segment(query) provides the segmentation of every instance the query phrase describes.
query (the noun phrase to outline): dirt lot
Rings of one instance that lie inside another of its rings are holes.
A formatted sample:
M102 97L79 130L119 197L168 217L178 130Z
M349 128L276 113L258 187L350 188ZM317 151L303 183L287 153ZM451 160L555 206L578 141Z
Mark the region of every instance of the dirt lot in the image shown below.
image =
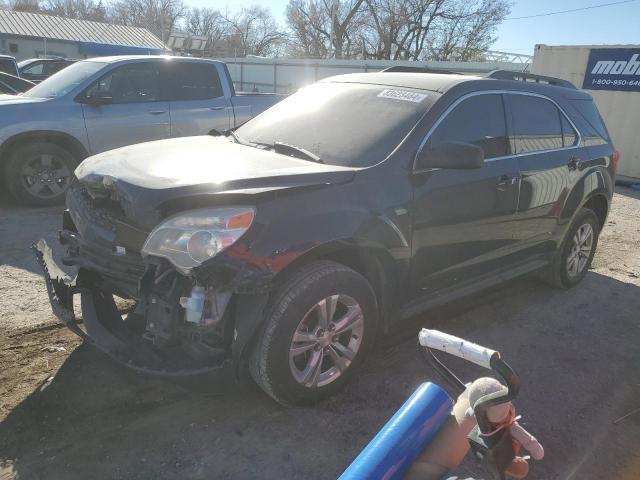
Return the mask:
M557 291L529 278L474 297L461 304L425 314L378 347L357 379L343 393L319 405L306 408L285 408L277 405L253 385L211 381L197 389L140 376L119 367L54 323L41 280L27 245L42 234L53 240L59 219L59 209L24 209L0 206L0 448L0 479L40 479L289 478L334 479L420 382L439 379L420 361L415 348L415 335L419 326L433 326L499 349L520 375L524 385L517 403L525 424L545 444L546 458L532 467L531 479L637 479L640 475L640 413L615 421L640 406L640 193L620 188L592 269L581 285L567 292ZM471 476L477 469L469 460L460 471ZM479 372L465 365L461 369L467 379ZM64 347L64 351L46 350L54 345Z

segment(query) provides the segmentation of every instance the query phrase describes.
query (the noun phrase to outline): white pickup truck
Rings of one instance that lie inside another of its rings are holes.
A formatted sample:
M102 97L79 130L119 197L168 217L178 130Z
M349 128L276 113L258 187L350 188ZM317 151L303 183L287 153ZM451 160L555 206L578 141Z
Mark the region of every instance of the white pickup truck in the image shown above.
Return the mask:
M236 94L226 65L219 61L182 57L152 56L124 56L95 58L74 63L19 96L0 96L0 173L6 190L20 203L32 205L47 205L61 201L72 179L75 167L86 157L108 150L137 143L173 137L213 134L234 128L281 100L284 96L272 94Z

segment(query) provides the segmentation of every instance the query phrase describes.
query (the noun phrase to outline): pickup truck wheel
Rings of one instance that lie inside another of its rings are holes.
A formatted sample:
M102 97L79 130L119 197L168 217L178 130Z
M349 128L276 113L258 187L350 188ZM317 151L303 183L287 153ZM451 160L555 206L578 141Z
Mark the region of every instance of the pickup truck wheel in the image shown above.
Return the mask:
M65 192L71 182L74 168L77 163L73 155L61 146L52 143L36 141L32 143L21 145L11 151L7 159L5 180L7 189L18 203L33 206L44 206L61 203L64 199Z
M366 279L356 272L338 263L327 261L321 261L309 264L296 272L281 286L270 306L262 333L253 352L250 364L252 376L261 388L278 402L285 404L298 404L316 401L339 390L357 368L374 339L376 320L376 299L373 291Z
M586 275L593 259L597 247L600 225L597 215L591 209L583 208L577 215L568 231L566 236L548 272L542 277L545 281L557 287L565 289L578 284Z

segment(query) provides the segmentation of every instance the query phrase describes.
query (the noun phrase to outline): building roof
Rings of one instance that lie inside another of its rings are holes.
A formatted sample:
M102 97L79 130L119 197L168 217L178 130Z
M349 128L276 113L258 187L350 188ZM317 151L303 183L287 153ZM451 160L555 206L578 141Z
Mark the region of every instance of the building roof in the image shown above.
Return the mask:
M0 34L4 33L12 35L72 41L90 42L157 49L166 49L166 45L145 28L124 26L84 20L72 19L57 16L4 10L0 9Z

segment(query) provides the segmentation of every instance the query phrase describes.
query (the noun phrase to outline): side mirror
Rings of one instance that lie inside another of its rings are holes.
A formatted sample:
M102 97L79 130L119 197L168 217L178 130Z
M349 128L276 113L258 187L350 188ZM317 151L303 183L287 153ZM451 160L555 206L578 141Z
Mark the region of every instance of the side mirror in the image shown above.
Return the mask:
M97 90L86 96L85 95L84 102L88 104L96 106L105 105L109 104L113 102L113 96L111 92L106 90Z
M420 151L416 160L415 169L419 171L432 168L455 169L474 169L482 167L484 160L484 152L482 148L473 144L458 142L445 142L431 149L424 149Z

